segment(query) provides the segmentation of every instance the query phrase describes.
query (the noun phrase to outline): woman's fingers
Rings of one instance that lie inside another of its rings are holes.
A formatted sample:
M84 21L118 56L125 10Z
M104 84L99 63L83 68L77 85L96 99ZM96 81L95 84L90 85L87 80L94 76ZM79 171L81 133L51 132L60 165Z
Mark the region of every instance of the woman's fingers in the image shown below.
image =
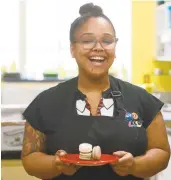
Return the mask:
M64 156L68 153L66 151L62 150L58 150L55 154L56 158L55 160L57 168L59 168L57 169L63 173L63 174L71 176L69 175L72 175L76 173L76 172L80 167L81 166L72 165L74 164L65 163L60 160L60 157Z
M63 163L60 159L60 157L65 156L67 154L66 151L62 150L58 150L55 154L55 159L56 165L64 166L64 165L68 166L71 165L67 163Z
M66 151L62 150L58 150L56 153L57 156L63 156L67 154Z

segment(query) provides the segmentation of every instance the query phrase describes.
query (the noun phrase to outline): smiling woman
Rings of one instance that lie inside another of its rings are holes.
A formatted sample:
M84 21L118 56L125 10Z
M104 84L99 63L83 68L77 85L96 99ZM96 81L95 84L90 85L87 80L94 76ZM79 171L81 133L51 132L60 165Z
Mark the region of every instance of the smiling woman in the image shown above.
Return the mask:
M106 15L102 11L101 7L97 6L92 3L88 3L80 7L80 16L71 24L70 33L70 48L72 57L76 60L79 70L79 76L42 92L35 98L25 111L23 115L26 120L24 139L22 154L22 159L25 170L31 175L42 179L63 180L85 180L90 179L107 180L141 180L146 177L150 177L166 168L170 157L170 151L164 122L160 110L163 105L162 102L141 88L116 78L109 75L109 70L115 59L115 48L117 44L116 32L113 25ZM94 147L98 145L101 150L102 154L107 154L111 156L117 156L118 161L114 164L110 163L102 166L88 167L84 164L68 164L61 160L61 156L67 157L66 154L79 154L79 144L86 143L90 144Z
M79 67L79 74L82 76L90 75L92 78L101 77L108 73L108 70L111 66L116 55L112 52L115 52L115 48L117 40L114 27L113 26L111 22L108 18L108 17L104 15L101 8L97 6L95 9L90 3L89 7L85 6L83 6L80 10L81 17L77 18L72 24L71 26L70 35L71 49L72 57L75 58ZM89 8L89 12L85 11Z

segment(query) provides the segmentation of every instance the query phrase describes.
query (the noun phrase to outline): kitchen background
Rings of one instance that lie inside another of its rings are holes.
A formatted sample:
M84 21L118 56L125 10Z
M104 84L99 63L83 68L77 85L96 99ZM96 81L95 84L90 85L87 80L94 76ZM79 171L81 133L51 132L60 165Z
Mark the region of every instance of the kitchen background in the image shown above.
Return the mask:
M36 178L27 175L23 168L20 159L20 154L24 128L24 123L21 114L34 97L43 90L48 88L77 75L77 69L75 61L71 58L69 50L69 28L71 23L78 15L78 10L81 5L90 1L82 0L75 0L71 2L64 0L60 1L56 0L5 0L0 2L0 18L1 22L0 41L1 88L1 160L2 180L9 180L15 179L20 180L32 180ZM163 101L165 105L162 110L168 133L168 137L171 144L171 1L125 0L115 0L111 1L99 0L91 0L95 3L103 7L105 13L112 21L116 29L119 40L116 51L117 58L110 70L110 74L135 84L142 87ZM151 179L170 180L171 176L171 161L168 168Z

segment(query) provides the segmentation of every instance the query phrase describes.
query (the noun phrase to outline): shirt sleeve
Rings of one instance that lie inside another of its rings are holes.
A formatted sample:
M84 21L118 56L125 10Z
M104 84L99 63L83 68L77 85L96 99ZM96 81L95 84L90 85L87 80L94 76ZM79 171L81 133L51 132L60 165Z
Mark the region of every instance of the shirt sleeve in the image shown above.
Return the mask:
M141 99L142 105L141 103L142 110L144 125L145 128L149 128L148 127L151 123L157 114L161 109L164 104L163 102L162 102L154 96L146 91L144 89L141 95Z
M42 93L40 93L29 105L25 110L22 115L23 115L24 120L25 120L34 128L42 132L43 132L42 120L40 110L41 107L40 107L42 95Z

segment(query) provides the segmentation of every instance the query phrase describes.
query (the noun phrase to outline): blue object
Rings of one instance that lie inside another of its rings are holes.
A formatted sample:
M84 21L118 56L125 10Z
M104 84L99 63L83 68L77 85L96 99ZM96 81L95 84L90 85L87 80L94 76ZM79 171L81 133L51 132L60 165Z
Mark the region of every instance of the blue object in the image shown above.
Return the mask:
M170 29L171 27L171 6L168 6L168 25Z
M132 114L128 112L126 112L125 119L128 121L132 121L133 119Z

